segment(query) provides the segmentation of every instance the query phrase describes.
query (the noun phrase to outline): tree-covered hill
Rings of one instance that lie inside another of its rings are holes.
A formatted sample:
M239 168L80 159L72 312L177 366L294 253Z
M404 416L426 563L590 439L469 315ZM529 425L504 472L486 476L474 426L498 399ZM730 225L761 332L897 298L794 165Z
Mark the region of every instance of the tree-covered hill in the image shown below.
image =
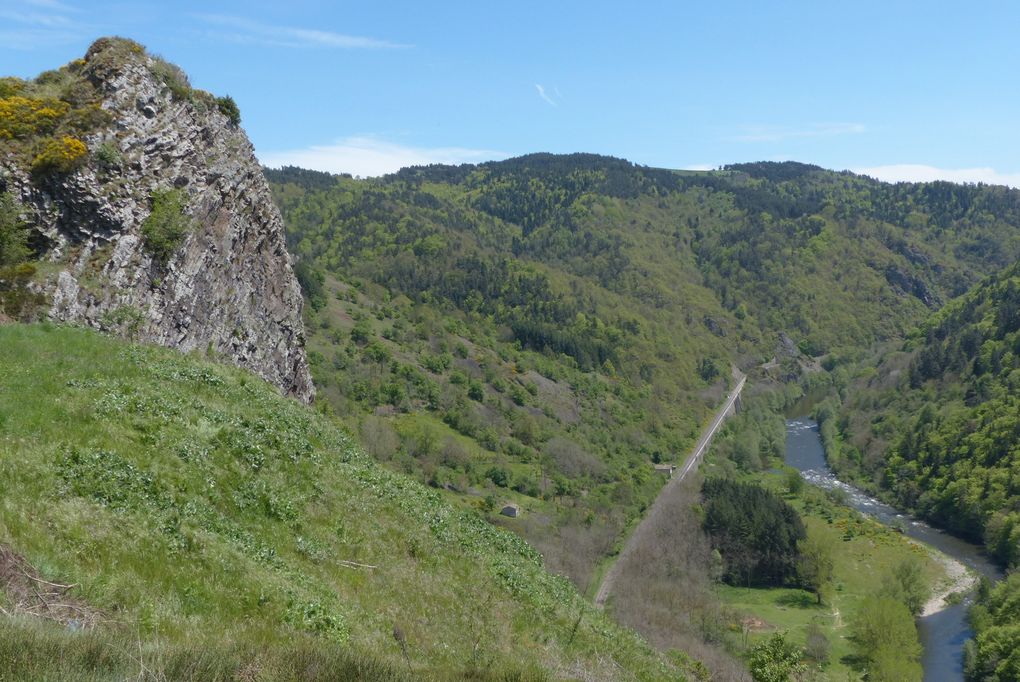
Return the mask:
M668 661L586 602L567 581L546 573L536 552L515 536L447 503L441 494L379 465L360 451L334 421L285 397L253 374L168 350L125 343L88 331L52 326L0 325L0 614L0 677L7 679L106 681L130 679L223 680L677 679L684 667Z
M1020 193L1005 188L938 183L893 185L797 163L740 164L709 173L654 169L591 154L535 154L481 165L416 167L380 179L362 180L290 168L268 172L306 296L311 363L320 395L361 432L373 454L482 510L517 502L527 513L515 520L503 520L543 551L549 566L588 587L594 567L661 486L652 464L681 458L730 379L730 366L788 377L806 363L800 352L826 357L829 368L878 341L897 338L979 279L1020 257ZM775 443L764 438L745 447L752 458L774 454Z
M645 280L656 291L634 296L602 285L595 272L621 259L619 246L592 232L576 237L589 254L569 264L551 254L544 260L525 255L525 228L474 207L456 187L398 180L381 183L338 178L333 189L319 192L289 178L310 176L295 171L270 175L285 215L298 274L308 296L309 349L319 392L342 415L353 418L374 454L489 510L508 502L523 504L526 514L511 523L544 553L552 568L567 574L584 587L597 560L608 553L629 520L652 498L662 482L652 464L679 459L726 388L736 353L722 337L752 350L741 322L719 306L711 292L691 282L699 278L691 261L677 283L670 274ZM570 213L548 196L548 211L567 221ZM599 212L622 210L591 194ZM559 186L550 196L569 191Z
M829 411L829 459L871 480L904 507L912 509L941 526L984 545L1001 562L1014 566L1020 559L1020 458L1020 263L991 277L926 320L902 348L888 353L875 364L864 369L838 416Z

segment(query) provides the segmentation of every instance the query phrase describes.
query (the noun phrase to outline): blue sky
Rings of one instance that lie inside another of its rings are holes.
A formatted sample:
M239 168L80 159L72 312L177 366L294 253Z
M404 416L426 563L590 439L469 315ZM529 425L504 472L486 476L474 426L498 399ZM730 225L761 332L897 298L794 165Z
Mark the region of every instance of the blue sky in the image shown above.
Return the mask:
M416 162L472 162L538 151L606 153L655 167L702 168L753 160L796 160L893 179L943 178L1020 185L1020 40L1020 3L900 2L613 2L589 1L355 2L105 2L101 0L0 0L0 73L29 77L82 55L95 37L114 34L131 37L186 69L194 86L235 97L260 158L270 166L286 163L372 176Z

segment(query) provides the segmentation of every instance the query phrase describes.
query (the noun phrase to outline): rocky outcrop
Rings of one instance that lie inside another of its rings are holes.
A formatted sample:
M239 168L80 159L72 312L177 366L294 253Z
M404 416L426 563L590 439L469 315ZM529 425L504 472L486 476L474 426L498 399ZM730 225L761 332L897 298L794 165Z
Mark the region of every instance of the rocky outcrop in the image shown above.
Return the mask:
M49 298L51 319L124 332L139 340L190 351L213 352L267 379L286 393L306 402L314 397L305 353L301 295L286 248L282 222L247 136L209 94L192 90L179 70L126 41L103 39L92 45L80 73L98 93L113 122L86 135L90 161L73 172L39 177L10 159L0 158L0 176L27 209L29 221L42 237L44 259L52 263L40 285ZM165 262L149 253L141 227L151 211L153 194L170 189L180 190L191 231Z
M919 277L895 265L888 265L885 270L885 277L889 284L904 295L911 295L917 298L929 308L934 309L938 308L942 303L936 292L931 288Z

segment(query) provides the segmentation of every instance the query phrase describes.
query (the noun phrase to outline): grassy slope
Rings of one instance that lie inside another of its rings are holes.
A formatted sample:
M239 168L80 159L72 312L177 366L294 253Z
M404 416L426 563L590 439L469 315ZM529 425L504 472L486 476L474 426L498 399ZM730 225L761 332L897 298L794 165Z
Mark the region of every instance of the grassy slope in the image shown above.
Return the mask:
M365 458L332 421L277 395L271 387L245 373L171 351L126 344L71 327L0 326L0 538L36 566L46 579L77 584L73 596L101 612L102 626L93 634L116 670L111 679L139 666L116 645L134 641L150 661L205 653L211 665L255 666L271 680L273 667L304 647L341 657L371 651L371 659L422 675L458 676L474 668L493 671L543 668L559 675L653 679L668 674L663 662L633 635L613 625L580 598L569 583L544 572L539 556L516 537L446 503L440 495ZM60 635L6 623L5 640L35 642L41 653ZM52 671L62 663L41 654L29 662ZM406 664L392 632L402 630L409 658Z
M511 521L490 512L490 519L517 529L544 554L550 569L569 576L582 588L592 582L590 571L597 560L610 550L621 529L657 491L664 480L653 472L648 449L658 450L666 462L686 451L687 432L697 434L691 416L706 410L714 394L685 415L691 426L677 423L677 411L651 411L659 434L677 442L675 449L659 447L640 422L650 416L641 410L649 398L623 391L622 382L586 374L530 351L521 351L494 335L484 335L485 323L444 324L442 316L429 307L376 303L379 292L369 285L359 290L327 277L328 302L318 313L309 310L309 350L320 396L357 428L374 454L397 469L418 475L464 506L484 511L487 505L515 502L527 512L523 517ZM414 400L376 407L396 436L387 444L378 444L366 430L363 410L373 402L356 398L365 387L402 381L393 367L410 368L438 388L438 409L430 409ZM381 363L365 359L366 347L349 340L356 320L368 322L376 345L386 349L389 357ZM451 359L449 369L433 373L421 360L442 353ZM457 430L444 421L453 412L469 415ZM508 480L498 485L486 475L494 468L508 472ZM483 399L470 399L468 381L482 386ZM556 454L556 443L570 443L569 454Z

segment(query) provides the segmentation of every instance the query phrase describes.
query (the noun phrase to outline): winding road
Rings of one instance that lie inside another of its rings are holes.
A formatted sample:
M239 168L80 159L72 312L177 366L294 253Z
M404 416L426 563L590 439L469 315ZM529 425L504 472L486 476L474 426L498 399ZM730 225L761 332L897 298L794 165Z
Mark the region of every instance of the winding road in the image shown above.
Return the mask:
M652 516L651 512L667 492L680 484L691 471L696 470L707 448L716 432L727 416L734 413L734 406L740 395L746 382L746 376L738 373L739 381L716 412L710 424L706 427L694 448L680 469L662 489L640 523L633 531L624 547L606 573L593 601L598 607L603 607L612 590L618 571L621 559L633 551L638 539L643 535L637 531Z

